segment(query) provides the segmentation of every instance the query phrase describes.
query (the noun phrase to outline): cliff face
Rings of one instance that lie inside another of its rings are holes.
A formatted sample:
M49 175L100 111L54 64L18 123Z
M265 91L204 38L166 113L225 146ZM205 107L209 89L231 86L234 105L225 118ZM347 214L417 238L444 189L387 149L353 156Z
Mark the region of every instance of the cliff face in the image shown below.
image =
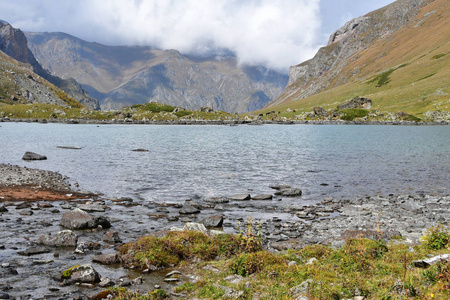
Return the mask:
M280 95L288 82L288 76L260 67L239 66L235 57L230 53L223 53L206 57L196 57L183 55L175 50L161 50L148 47L136 47L108 46L87 42L63 33L27 33L30 48L40 63L50 72L63 78L75 78L92 95L100 100L102 109L117 109L123 106L154 101L161 102L190 109L197 109L203 106L208 106L229 112L245 112L261 108Z
M364 65L358 67L349 72L344 75L342 72L347 66L359 58L358 54L362 51L369 49L372 45L378 41L383 40L389 41L395 33L405 28L406 24L410 23L423 7L435 1L433 0L399 0L389 5L363 16L352 20L348 22L330 36L327 46L320 49L316 55L312 59L290 68L288 85L282 95L268 105L273 106L295 100L301 99L341 85L355 79L360 73ZM381 57L372 57L374 62Z
M87 94L75 80L64 80L56 76L54 76L44 70L28 47L28 42L26 37L20 29L13 28L10 24L0 22L0 50L9 56L20 62L25 63L30 65L34 73L44 78L48 81L54 84L65 91L72 97L84 105L94 109L99 109L98 101Z

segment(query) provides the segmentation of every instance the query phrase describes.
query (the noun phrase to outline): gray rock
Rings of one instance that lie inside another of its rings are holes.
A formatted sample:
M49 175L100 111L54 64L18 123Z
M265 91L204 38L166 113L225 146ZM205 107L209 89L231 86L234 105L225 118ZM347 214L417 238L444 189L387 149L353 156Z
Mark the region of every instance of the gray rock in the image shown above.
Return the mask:
M294 197L301 196L302 194L302 190L297 188L284 188L279 190L274 194L276 195L288 197Z
M252 196L252 200L272 200L273 198L274 197L270 194L260 194L262 195L258 195Z
M303 296L308 293L310 284L312 284L314 281L311 279L307 279L307 280L296 286L290 289L291 295L295 298L300 297L298 296Z
M224 220L222 215L213 215L215 216L210 216L206 218L204 218L201 222L205 227L210 228L219 228L223 226L223 220Z
M240 195L229 196L227 197L229 200L240 201L250 200L251 198L250 194L238 194Z
M55 235L51 235L49 234L40 236L37 242L38 244L42 244L47 246L66 247L76 247L77 245L78 237L75 233L70 230L64 230L59 232Z
M4 205L0 207L0 213L7 212L8 212L8 210Z
M111 225L109 221L106 217L100 216L96 218L95 217L95 221L97 225L97 226L101 226L103 229L107 229L111 228Z
M178 212L181 214L193 214L200 213L200 210L189 204L184 204L180 211Z
M100 282L100 276L96 270L90 265L83 265L74 268L71 270L71 274L69 277L69 282L72 283L93 283ZM68 278L64 278L62 279L66 279Z
M22 159L25 160L46 160L47 158L47 157L36 153L27 151L23 156Z
M110 243L118 243L122 242L121 240L118 232L113 230L108 230L103 236L103 241Z
M230 201L227 198L223 197L208 197L204 198L205 203L206 202L219 204L220 203L227 203Z
M291 186L286 184L275 184L277 185L273 185L269 186L269 188L277 190L291 188Z
M352 99L341 105L337 106L337 107L339 110L344 109L353 109L357 108L364 109L370 109L372 106L372 100L367 98L361 97L356 97Z
M64 214L61 220L60 225L63 227L70 229L86 229L95 228L99 225L98 224L95 218L91 215L77 208L75 208L75 209L71 211Z
M48 247L37 246L36 247L32 247L28 248L27 249L23 251L19 251L18 254L21 255L28 256L51 252L51 249L47 248Z
M104 205L92 204L78 204L77 207L78 208L84 211L91 212L103 212L105 211L105 207Z
M440 261L450 260L450 254L443 254L441 255L435 256L431 258L423 260L414 261L413 263L415 267L422 268L427 268L432 265L437 263Z
M117 252L113 254L107 254L97 255L92 258L92 260L93 262L105 265L108 265L120 263L120 257Z
M0 299L11 299L9 295L9 294L1 292L0 293Z
M100 283L98 285L101 287L106 287L113 286L115 285L114 280L113 282L110 278L102 277Z
M230 282L232 284L238 284L244 280L244 277L243 277L239 275L231 275L223 279L226 281Z
M204 225L199 223L198 223L189 222L184 225L183 230L185 230L196 231L201 232L205 234L208 234L208 231Z

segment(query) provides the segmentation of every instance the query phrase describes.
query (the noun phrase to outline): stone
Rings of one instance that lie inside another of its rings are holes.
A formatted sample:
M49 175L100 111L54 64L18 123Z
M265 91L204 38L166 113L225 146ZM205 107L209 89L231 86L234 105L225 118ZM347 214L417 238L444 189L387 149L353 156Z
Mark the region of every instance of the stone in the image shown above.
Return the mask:
M224 220L222 215L213 215L215 216L210 216L205 218L200 222L207 228L219 228L223 226L223 220Z
M139 149L134 149L131 151L136 152L149 152L149 150L148 149L138 148Z
M86 243L82 242L79 244L78 244L74 252L74 253L79 254L85 254L90 251L89 247Z
M97 224L97 226L101 226L103 229L107 229L111 228L111 225L109 221L106 217L100 216L96 218L95 221Z
M290 292L294 299L300 296L303 296L308 293L310 284L314 282L312 279L307 279L307 280L302 282L301 284L294 287L290 289Z
M258 195L252 196L252 200L272 200L273 198L274 197L270 194L260 194L262 195Z
M227 203L229 202L228 198L222 197L205 197L204 200L206 202L219 204L220 203Z
M423 260L414 261L413 263L415 267L422 268L427 268L432 265L437 263L440 261L449 260L450 258L450 254L440 254L442 255L435 256L431 258Z
M289 188L291 188L291 186L286 184L275 184L277 185L273 185L269 186L269 188L277 190Z
M104 212L105 210L105 206L96 204L78 204L77 207L78 208L84 211L91 212Z
M93 283L100 282L100 276L98 272L90 265L81 265L83 266L78 266L71 269L70 270L69 274L68 279L70 283ZM62 280L63 279L67 279L67 276L63 276Z
M110 243L120 243L122 242L119 236L119 234L118 232L113 230L108 230L103 236L103 241Z
M8 212L8 210L4 205L0 207L0 212L3 213L4 212Z
M47 157L36 153L27 151L23 156L22 159L25 160L46 160L47 158Z
M198 223L189 222L184 225L183 230L185 230L196 231L201 232L205 234L208 234L208 231L204 225L199 223Z
M367 110L371 109L372 105L372 100L367 98L361 97L356 97L348 101L341 105L337 106L337 107L339 110L344 109L353 109L357 108L362 109L367 109Z
M172 271L166 274L165 276L166 278L174 276L179 276L183 274L179 271L175 270L173 271Z
M30 216L33 215L33 211L29 210L22 210L20 213L20 215L26 216Z
M244 279L245 278L240 275L231 275L223 279L226 281L230 282L232 284L238 284L244 280Z
M11 299L9 295L9 294L1 292L0 293L0 299Z
M71 211L64 214L61 220L60 225L63 227L70 229L85 229L96 228L98 225L95 218L91 215L84 211L77 208L75 208L75 209Z
M180 211L178 212L181 214L193 214L200 213L200 210L189 204L184 204Z
M314 115L321 117L329 117L329 114L324 108L320 107L314 107L313 109Z
M115 285L114 280L113 282L110 278L102 277L99 284L97 284L101 287L106 287L113 286Z
M76 247L77 245L78 237L73 231L69 230L63 230L54 235L49 234L40 236L37 242L38 244L42 244L47 246L64 247Z
M38 246L34 247L30 247L23 251L19 251L18 253L19 255L28 256L40 254L52 252L50 251L52 250L46 247Z
M276 195L288 197L294 197L301 196L302 194L302 190L297 188L282 188L284 189L280 189L274 194Z
M115 254L103 254L94 256L92 259L93 262L105 265L117 264L120 263L120 257L118 253L113 253Z
M317 259L313 257L314 258L310 258L305 264L305 265L309 265L313 264L318 261Z
M251 198L250 194L240 194L236 195L227 197L229 200L240 201L250 200Z

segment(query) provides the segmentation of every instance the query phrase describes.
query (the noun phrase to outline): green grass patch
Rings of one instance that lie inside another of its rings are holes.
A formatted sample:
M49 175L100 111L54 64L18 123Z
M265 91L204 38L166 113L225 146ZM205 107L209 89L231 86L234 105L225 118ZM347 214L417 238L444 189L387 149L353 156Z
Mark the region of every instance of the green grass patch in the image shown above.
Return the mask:
M190 115L193 113L189 111L179 111L175 113L174 114L179 118Z
M133 105L131 107L135 109L147 111L155 113L164 112L172 112L176 109L174 107L166 104L158 103L156 103L152 102L154 103L149 103Z
M126 264L133 265L142 269L146 269L151 265L160 268L177 265L183 261L195 258L207 261L220 257L223 258L228 258L241 253L260 250L262 245L257 241L252 241L249 247L246 236L238 235L223 234L211 237L199 232L193 231L184 231L180 232L170 232L164 237L155 237L151 236L143 237L134 242L123 245L120 250Z
M339 111L341 113L342 113L340 117L342 120L351 121L352 121L357 118L361 118L365 117L369 115L369 111L364 109L344 109Z
M432 59L437 60L435 59L439 59L447 55L447 53L442 53L444 54L439 54L432 57Z
M372 83L376 83L375 87L381 87L388 84L391 81L390 76L393 72L401 68L408 66L408 64L406 63L397 67L386 71L373 77L372 79L367 82L368 84Z

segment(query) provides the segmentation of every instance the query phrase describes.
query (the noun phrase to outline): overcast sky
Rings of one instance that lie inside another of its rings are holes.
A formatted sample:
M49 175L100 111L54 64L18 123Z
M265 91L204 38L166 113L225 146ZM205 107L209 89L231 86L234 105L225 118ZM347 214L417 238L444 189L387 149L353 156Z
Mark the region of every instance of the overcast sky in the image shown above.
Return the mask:
M0 0L0 18L25 31L38 32L65 32L85 40L110 45L149 45L164 49L176 49L183 53L206 53L214 48L228 48L236 53L241 64L260 64L284 72L288 71L289 66L297 64L312 57L320 47L326 44L330 34L351 19L365 14L395 1L392 0Z

